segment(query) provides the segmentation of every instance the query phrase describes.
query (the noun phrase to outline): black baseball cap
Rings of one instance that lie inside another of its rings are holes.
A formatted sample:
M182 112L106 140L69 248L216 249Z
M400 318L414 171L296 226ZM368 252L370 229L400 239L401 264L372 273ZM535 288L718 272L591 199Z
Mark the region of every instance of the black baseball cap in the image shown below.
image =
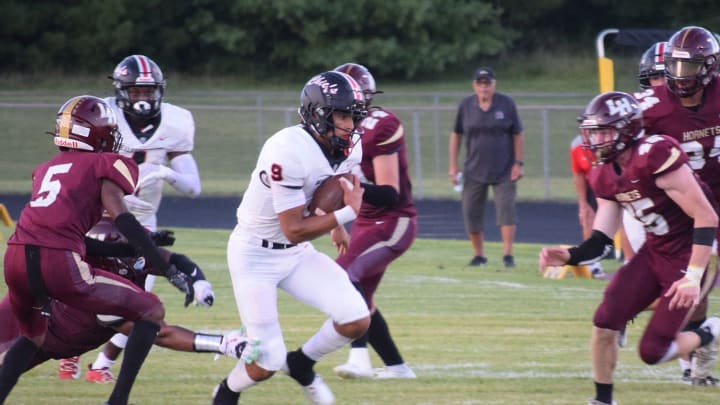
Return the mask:
M480 67L475 71L474 78L475 81L482 80L495 80L495 76L494 72L491 68L487 67Z

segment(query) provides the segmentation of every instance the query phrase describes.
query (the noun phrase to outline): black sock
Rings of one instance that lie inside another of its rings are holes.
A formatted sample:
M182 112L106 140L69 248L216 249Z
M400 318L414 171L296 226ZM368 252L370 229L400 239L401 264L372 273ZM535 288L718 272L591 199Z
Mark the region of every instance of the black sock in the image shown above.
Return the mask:
M703 320L693 321L689 321L683 329L683 331L692 331L692 330L700 328L701 324L705 322L706 318L701 319Z
M596 394L596 400L608 404L612 404L613 384L606 384L595 382Z
M218 388L213 397L212 405L237 405L239 400L240 394L239 392L235 392L230 389L227 383L227 379L224 379L218 386Z
M311 384L315 377L315 373L313 367L316 362L305 355L299 347L298 350L289 352L287 354L287 362L291 377L297 381L301 386L306 386Z
M368 342L369 338L368 332L366 332L360 337L351 342L351 347L354 348L363 348L367 347Z
M698 328L691 331L695 333L700 337L700 345L697 347L702 347L708 344L713 341L714 337L710 331L706 328Z
M126 405L133 385L137 375L160 329L160 325L146 320L137 320L129 336L119 374L113 390L107 404L114 405Z
M7 351L5 355L2 367L0 367L0 404L3 404L12 389L16 384L20 376L27 368L39 348L28 338L20 336Z
M390 334L388 326L384 318L377 307L371 318L371 323L367 333L369 342L370 344L384 362L384 364L389 366L402 364L404 362Z

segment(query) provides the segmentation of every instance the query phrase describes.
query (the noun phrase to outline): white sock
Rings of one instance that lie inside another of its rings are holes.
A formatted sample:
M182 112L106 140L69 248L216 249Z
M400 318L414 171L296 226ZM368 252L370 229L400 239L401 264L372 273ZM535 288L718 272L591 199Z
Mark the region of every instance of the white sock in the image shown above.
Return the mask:
M315 361L319 360L324 356L339 349L352 341L352 339L341 335L334 328L332 320L328 319L314 335L302 346L302 350L306 356Z
M108 368L108 369L112 367L115 362L115 361L108 358L106 356L103 352L100 352L97 357L94 363L92 364L91 368L97 370L97 369Z
M251 378L250 378L247 372L245 364L242 360L239 360L233 370L230 373L227 378L227 382L228 386L232 391L236 392L240 392L258 383Z
M687 360L680 358L678 358L678 362L682 371L684 371L688 369L691 369L691 362Z
M369 352L367 348L351 348L348 359L347 363L352 364L362 369L368 369L372 368L371 361L370 362Z

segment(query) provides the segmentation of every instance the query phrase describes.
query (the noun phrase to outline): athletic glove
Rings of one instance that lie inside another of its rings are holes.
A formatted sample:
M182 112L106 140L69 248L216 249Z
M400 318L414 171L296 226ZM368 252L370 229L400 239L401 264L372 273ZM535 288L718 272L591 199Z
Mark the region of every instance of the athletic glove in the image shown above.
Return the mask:
M211 284L206 280L198 280L193 283L193 287L194 297L188 302L186 297L186 307L191 302L194 301L196 305L205 307L209 307L213 305L215 297L212 288Z
M153 205L147 202L142 200L136 196L132 194L124 196L124 200L126 205L128 209L132 214L141 216L145 215L152 215L155 213L155 209Z
M164 165L156 165L157 169L154 170L150 173L139 180L137 187L137 189L141 189L146 187L149 185L154 183L159 180L168 180L173 178L175 174L175 171L168 167Z
M175 239L174 235L174 231L170 230L159 230L151 233L150 232L150 236L156 246L162 247L163 246L170 246L174 245Z
M165 276L170 282L174 286L179 290L187 295L192 294L192 290L189 285L187 276L183 273L178 270L175 265L170 265L165 274Z

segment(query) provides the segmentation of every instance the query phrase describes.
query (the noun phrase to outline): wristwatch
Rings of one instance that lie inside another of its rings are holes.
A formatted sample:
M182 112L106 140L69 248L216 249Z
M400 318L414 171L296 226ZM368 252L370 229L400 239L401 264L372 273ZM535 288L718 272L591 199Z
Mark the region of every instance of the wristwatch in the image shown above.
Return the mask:
M514 164L516 164L520 166L524 166L524 162L521 160L516 160L515 159Z

